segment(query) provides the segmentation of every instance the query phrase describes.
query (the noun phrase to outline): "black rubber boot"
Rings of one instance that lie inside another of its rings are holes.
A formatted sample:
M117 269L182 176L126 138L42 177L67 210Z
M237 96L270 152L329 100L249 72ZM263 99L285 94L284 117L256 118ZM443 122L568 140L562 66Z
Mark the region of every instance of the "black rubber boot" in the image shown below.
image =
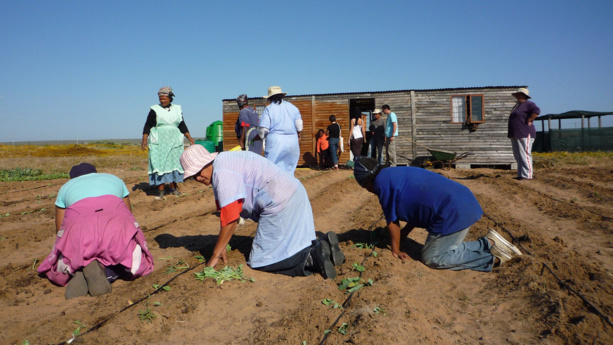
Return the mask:
M313 264L315 271L319 273L326 279L332 279L336 278L337 274L333 264L330 258L330 248L329 244L325 241L319 241L312 250L310 254L313 260Z
M323 239L329 244L330 248L331 256L331 260L335 266L340 266L345 260L345 256L340 248L338 238L335 232L329 232L324 235Z

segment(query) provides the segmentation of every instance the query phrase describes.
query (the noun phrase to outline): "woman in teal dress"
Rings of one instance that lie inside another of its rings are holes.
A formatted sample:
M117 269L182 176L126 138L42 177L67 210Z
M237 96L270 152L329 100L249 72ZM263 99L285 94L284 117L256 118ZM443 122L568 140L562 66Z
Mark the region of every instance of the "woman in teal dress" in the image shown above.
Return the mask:
M143 151L149 148L149 162L148 166L149 182L151 186L157 186L157 197L162 198L166 193L166 183L170 186L168 193L178 195L177 183L182 182L184 172L180 162L180 157L184 149L184 136L188 139L191 145L195 144L184 121L181 106L171 104L174 97L171 87L163 87L158 91L159 104L151 106L144 128L141 147Z

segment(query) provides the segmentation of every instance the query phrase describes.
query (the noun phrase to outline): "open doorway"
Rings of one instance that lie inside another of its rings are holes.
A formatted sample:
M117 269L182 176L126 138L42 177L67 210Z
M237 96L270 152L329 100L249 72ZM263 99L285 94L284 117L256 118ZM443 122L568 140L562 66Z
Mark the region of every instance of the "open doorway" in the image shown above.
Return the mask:
M361 99L350 99L350 108L349 117L347 120L347 125L351 128L350 126L351 118L355 118L360 117L362 121L365 131L365 139L362 146L361 153L362 156L370 156L370 153L368 151L371 134L369 130L370 122L372 118L372 112L375 108L375 98L363 98Z

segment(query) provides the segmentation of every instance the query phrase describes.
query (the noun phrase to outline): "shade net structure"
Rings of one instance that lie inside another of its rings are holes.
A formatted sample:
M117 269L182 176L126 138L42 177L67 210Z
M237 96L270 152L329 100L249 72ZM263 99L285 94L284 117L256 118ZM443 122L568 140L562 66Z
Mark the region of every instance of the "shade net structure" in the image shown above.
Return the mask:
M566 129L560 128L552 128L548 125L548 131L537 132L536 139L532 151L539 152L565 151L570 152L593 151L613 151L613 127L604 127L590 128L583 126L579 128ZM553 120L572 119L588 119L592 117L597 117L609 115L613 115L613 112L576 111L577 110L558 114L548 114L537 117L536 121L542 121L542 128L545 128L544 124Z

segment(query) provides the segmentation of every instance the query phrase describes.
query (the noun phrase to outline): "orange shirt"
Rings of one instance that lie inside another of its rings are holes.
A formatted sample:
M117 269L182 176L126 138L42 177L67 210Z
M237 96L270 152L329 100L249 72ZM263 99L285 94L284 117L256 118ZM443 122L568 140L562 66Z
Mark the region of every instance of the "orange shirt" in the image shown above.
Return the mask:
M317 140L317 148L316 152L319 153L326 150L329 147L328 136L324 134Z
M242 209L243 199L239 199L227 205L220 210L220 220L221 226L227 225L239 219ZM216 200L217 207L219 211L219 205Z

